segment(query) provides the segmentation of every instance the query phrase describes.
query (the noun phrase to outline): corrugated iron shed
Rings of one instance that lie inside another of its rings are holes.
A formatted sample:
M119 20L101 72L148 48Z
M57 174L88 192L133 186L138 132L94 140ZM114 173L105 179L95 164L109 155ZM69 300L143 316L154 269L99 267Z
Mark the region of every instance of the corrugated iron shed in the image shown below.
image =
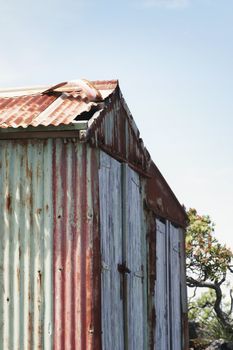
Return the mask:
M107 345L122 350L123 342L128 350L156 349L169 350L155 348L155 322L156 314L154 297L156 278L156 219L161 219L163 227L173 227L185 228L187 218L184 210L151 158L140 137L139 131L125 102L116 80L106 81L96 81L76 80L55 85L4 90L0 91L0 179L1 187L0 220L1 226L0 273L0 343L4 345L4 349L46 349L110 350ZM125 270L127 259L132 274L126 278L118 274ZM121 321L121 327L116 330L114 315ZM182 310L182 323L187 322L186 311ZM129 234L125 244L124 229ZM114 293L110 295L106 288L112 288ZM148 317L148 329L144 327ZM119 344L113 344L119 338ZM124 298L128 300L125 307ZM111 335L111 327L115 328Z
M128 162L132 168L152 179L148 183L148 205L153 207L156 212L177 221L185 227L186 217L183 209L159 171L152 161L148 152L144 146L135 123L120 91L117 80L107 81L95 81L77 80L72 82L66 82L55 85L30 88L0 90L0 138L7 137L2 131L14 132L31 131L51 132L60 130L65 131L78 129L80 139L88 141L93 146L99 147L119 160ZM71 133L67 136L76 136L76 133ZM166 196L162 201L161 192ZM153 197L157 202L153 204ZM169 197L173 196L173 202Z

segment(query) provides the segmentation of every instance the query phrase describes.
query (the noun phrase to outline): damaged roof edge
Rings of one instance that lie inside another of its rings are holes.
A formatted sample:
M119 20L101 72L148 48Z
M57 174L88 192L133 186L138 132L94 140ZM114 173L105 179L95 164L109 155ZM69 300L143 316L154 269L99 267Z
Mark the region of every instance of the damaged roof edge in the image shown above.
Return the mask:
M65 84L67 84L70 82L62 82L64 83L54 84L38 85L29 87L27 86L23 86L15 88L15 87L6 88L0 89L0 97L14 97L32 95L36 94L45 93L46 91L50 91L52 88L56 88L54 89L59 92L59 91L63 92L70 91L70 87L65 87ZM119 81L117 80L113 80L107 81L94 80L96 81L90 81L91 84L98 90L106 91L113 90L119 85ZM83 80L76 80L79 81L88 81L85 79L81 79ZM74 81L70 81L72 82L70 83L75 82L75 79Z
M153 161L151 161L150 170L151 177L152 178L148 179L147 186L147 192L149 195L153 196L151 189L152 189L153 185L151 187L150 181L155 181L155 179L159 177L164 185L167 189L169 193L180 210L182 214L183 218L182 222L178 222L174 221L174 223L183 224L181 225L185 228L187 225L189 220L184 206L180 202L162 174L158 168ZM154 208L153 208L151 209L156 212L158 211ZM150 207L151 205L153 203L150 203ZM160 213L158 212L158 214L162 214ZM163 215L160 216L163 217Z
M13 128L15 127L4 128L0 129L0 135L3 134L19 133L24 132L24 133L28 132L33 133L40 132L59 131L64 131L87 130L88 126L88 121L82 120L80 121L73 121L72 124L67 125L65 124L61 124L57 126L51 125L46 126L42 125L36 126L29 126L25 128L23 127Z
M102 109L108 96L115 90L118 85L117 81L102 82L98 81L93 82L85 80L73 80L75 81L66 82L45 87L25 88L3 90L0 94L0 129L14 128L17 129L21 127L26 128L30 126L36 127L41 125L46 126L72 125L77 120L89 120L97 110Z

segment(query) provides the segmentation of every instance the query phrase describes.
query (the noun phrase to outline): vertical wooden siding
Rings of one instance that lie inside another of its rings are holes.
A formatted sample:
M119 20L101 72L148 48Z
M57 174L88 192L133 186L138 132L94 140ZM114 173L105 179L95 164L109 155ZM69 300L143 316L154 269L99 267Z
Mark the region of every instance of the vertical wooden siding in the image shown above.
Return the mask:
M181 315L182 311L181 302L181 282L180 249L180 240L179 229L175 228L173 225L169 225L170 229L169 228L170 250L170 293L171 301L170 299L171 309L171 317L170 321L171 337L172 341L171 342L171 350L181 350L182 346L181 321Z
M182 325L181 318L182 320L181 291L184 282L181 276L181 269L182 269L180 256L180 230L168 222L164 223L157 219L156 222L156 276L155 297L156 319L156 336L154 349L158 350L180 350L183 348Z
M100 169L99 173L100 189L100 217L101 229L102 283L102 341L103 349L119 349L140 350L144 349L145 343L144 337L146 325L144 298L144 288L143 284L144 280L142 238L142 223L141 225L142 214L140 186L140 180L138 175L126 165L122 165L118 162L106 154L102 152L100 154ZM129 272L125 273L119 273L118 268L118 264L123 264L124 262Z
M102 349L107 350L111 349L120 350L124 350L123 315L123 284L122 277L118 270L118 264L122 264L122 202L121 179L121 164L103 152L100 152L99 188L100 204L101 243L102 268L101 279L101 284L102 324Z
M167 312L168 304L167 297L168 299L167 288L167 265L166 242L166 227L164 223L157 219L156 224L156 273L155 296L156 324L155 339L155 350L169 350L168 336L167 317Z
M125 258L126 264L130 271L127 275L127 287L126 308L127 306L126 319L127 345L129 350L138 350L144 349L145 324L144 305L144 267L142 241L142 217L141 212L142 208L140 188L140 179L138 174L126 165L124 165L124 179L125 183L123 196L125 212L124 211L125 223Z

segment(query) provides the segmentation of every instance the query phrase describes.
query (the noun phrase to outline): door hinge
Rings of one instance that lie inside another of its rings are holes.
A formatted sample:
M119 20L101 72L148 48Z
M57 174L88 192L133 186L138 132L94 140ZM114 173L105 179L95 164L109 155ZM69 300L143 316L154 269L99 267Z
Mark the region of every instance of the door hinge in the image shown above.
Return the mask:
M118 269L119 273L123 274L128 273L130 273L131 272L129 268L126 266L126 262L121 263L123 264L118 264Z

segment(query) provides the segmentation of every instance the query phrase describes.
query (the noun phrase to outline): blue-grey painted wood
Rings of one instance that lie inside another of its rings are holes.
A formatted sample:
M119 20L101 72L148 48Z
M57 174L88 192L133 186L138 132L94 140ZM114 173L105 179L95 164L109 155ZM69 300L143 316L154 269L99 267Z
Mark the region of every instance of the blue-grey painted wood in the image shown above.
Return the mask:
M103 152L100 152L99 188L100 206L101 251L102 263L101 285L102 321L102 346L103 350L108 350L113 349L120 350L124 349L123 314L123 298L121 294L121 276L118 271L118 264L122 264L122 202L121 179L121 164Z
M186 258L185 251L185 235L184 230L180 228L179 230L180 240L180 257L181 275L181 296L182 312L184 313L188 313L187 294L186 274L185 261L185 256Z
M124 190L124 205L125 211L124 215L126 224L125 227L125 245L126 263L130 271L127 275L127 317L126 321L127 325L127 350L140 350L144 349L144 333L145 329L144 310L144 305L143 301L144 293L144 289L143 282L144 284L142 237L142 227L141 204L140 179L138 174L126 165L124 165L124 179L125 183Z
M171 298L171 331L172 335L171 350L181 350L182 346L181 326L181 290L180 255L180 235L179 230L172 225L170 225L170 269L171 273L170 286L171 292L170 290Z
M168 335L167 312L167 306L168 302L167 297L167 273L166 240L166 225L158 219L156 221L156 273L155 296L156 322L155 341L154 349L158 350L168 350Z
M167 350L171 350L171 344L172 338L171 340L172 335L171 328L171 272L172 272L170 264L170 243L171 245L170 238L170 228L171 224L167 219L166 222L166 232L165 230L166 237L165 241L166 247L166 293L166 307L167 313L166 311L167 325L166 323L167 331Z
M181 234L180 230L167 221L166 224L157 219L156 222L156 275L155 298L156 318L155 345L155 349L166 350L182 350L181 314L182 312L181 299L181 282L182 284L180 253L180 244Z

